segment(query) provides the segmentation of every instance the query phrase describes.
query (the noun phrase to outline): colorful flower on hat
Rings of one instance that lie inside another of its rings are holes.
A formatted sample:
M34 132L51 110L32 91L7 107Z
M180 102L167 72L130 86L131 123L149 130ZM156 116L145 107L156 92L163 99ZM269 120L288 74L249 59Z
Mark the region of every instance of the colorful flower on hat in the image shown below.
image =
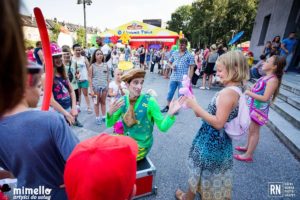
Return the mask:
M63 54L62 53L62 51L60 47L55 43L51 43L50 46L50 48L52 56L59 55Z

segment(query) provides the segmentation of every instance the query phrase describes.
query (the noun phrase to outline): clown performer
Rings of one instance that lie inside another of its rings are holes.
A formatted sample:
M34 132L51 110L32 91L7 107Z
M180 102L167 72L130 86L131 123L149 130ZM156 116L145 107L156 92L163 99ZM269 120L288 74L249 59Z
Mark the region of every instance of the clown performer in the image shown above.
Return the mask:
M183 102L181 98L178 99L171 102L170 107L168 114L164 117L160 111L160 108L155 98L149 94L144 94L141 92L143 87L144 79L146 72L142 69L132 69L122 76L121 79L125 82L127 87L129 91L129 94L127 94L118 100L115 100L111 105L107 113L106 119L107 119L106 123L107 127L112 127L119 119L121 117L124 128L124 135L130 136L137 141L139 149L137 160L141 160L146 157L152 146L153 142L153 135L152 135L154 124L155 123L160 131L165 132L174 124L175 120L174 114L180 109Z

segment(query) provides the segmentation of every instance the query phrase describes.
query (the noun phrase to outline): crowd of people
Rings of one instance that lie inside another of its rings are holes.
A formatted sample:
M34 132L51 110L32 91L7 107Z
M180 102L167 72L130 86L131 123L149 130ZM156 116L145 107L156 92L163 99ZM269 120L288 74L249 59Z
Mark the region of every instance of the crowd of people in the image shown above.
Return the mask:
M285 57L274 54L266 55L261 70L266 74L250 89L245 86L249 78L249 68L247 58L241 51L229 51L221 45L212 45L203 50L196 49L192 54L187 48L186 38L179 39L179 50L170 51L168 47L159 50L145 49L143 45L134 52L127 46L119 52L117 48L109 49L98 39L99 47L94 49L89 61L80 45L58 47L56 43L51 43L51 49L54 71L51 103L54 113L30 109L37 106L44 83L43 65L44 57L40 52L41 45L34 51L35 56L26 57L19 13L19 1L1 2L0 7L4 9L0 14L0 30L3 34L0 40L5 50L0 60L0 94L6 98L0 98L0 168L0 179L16 177L18 181L16 187L35 188L45 186L50 189L52 199L113 199L118 200L131 199L135 194L136 162L144 159L152 148L153 140L153 128L156 124L160 131L165 132L176 122L176 115L184 104L190 109L203 121L192 143L187 160L189 173L188 182L189 188L187 192L178 189L175 194L177 199L184 200L194 199L197 192L201 193L201 199L231 199L233 180L233 158L241 161L252 162L255 149L259 140L260 127L264 125L268 114L270 104L277 96L288 57L291 50L287 42L283 40L281 48L288 55ZM245 154L233 154L232 140L224 130L225 124L238 117L240 95L232 87L237 88L247 95L251 121L246 145L234 147ZM83 126L77 119L81 101L82 93L87 106L86 112L93 113L90 102L94 102L95 124L105 124L109 127L120 124L122 131L115 135L101 134L80 142L69 125ZM187 75L191 80L195 74L199 77L202 71L204 80L200 89L210 89L214 72L224 87L214 95L206 111L198 104L195 97L178 94L178 98L173 98L176 91L182 88L182 78ZM156 100L154 91L142 92L147 68L152 72L157 63L157 72L169 80L169 90L166 96L167 105L161 110ZM138 57L139 66L125 71L118 68L118 62L122 60L136 62L130 57ZM260 114L260 118L251 115L254 113ZM0 197L5 198L1 191ZM12 20L6 21L7 17Z
M267 41L260 56L260 59L258 63L251 68L250 74L251 78L255 78L257 79L265 75L264 71L262 69L263 64L266 60L267 59L275 55L280 56L282 56L286 58L286 64L284 68L284 72L286 73L287 71L291 66L293 57L295 56L296 49L298 42L295 32L290 32L288 37L281 40L281 36L275 36L272 41ZM296 68L299 70L300 66ZM300 65L300 62L297 64Z

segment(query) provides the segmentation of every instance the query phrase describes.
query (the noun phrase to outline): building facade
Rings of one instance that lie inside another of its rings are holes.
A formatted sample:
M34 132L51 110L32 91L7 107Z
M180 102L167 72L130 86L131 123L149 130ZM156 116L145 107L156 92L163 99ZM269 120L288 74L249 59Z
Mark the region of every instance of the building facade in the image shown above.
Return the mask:
M40 41L40 37L36 22L35 17L31 16L22 15L21 18L23 25L23 30L24 38L33 42ZM53 31L50 30L54 27L55 23L58 23L66 28L67 28L70 33L70 34L75 40L77 39L77 35L76 31L80 28L83 28L83 26L78 25L70 23L60 22L57 21L57 19L52 20L48 19L45 19L47 29L49 34ZM100 33L99 29L91 27L87 27L87 41L90 41L93 35L98 34Z
M250 49L254 54L255 59L258 60L263 50L264 46L267 41L272 41L275 36L280 36L281 40L287 37L290 32L296 32L298 40L300 39L300 0L260 0L257 13L254 24L251 38ZM290 66L289 70L296 70L299 65L300 55L300 42L299 42L295 52L291 67Z
M162 27L162 20L160 19L144 19L143 22L144 23L159 27Z

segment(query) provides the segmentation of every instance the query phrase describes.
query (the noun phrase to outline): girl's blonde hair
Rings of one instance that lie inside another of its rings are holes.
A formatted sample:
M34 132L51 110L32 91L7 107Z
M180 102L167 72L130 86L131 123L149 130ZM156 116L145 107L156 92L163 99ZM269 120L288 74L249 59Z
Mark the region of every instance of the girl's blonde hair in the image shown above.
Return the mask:
M228 76L225 80L224 78L224 82L241 82L243 85L249 78L249 69L247 61L245 56L239 51L230 51L220 56L217 60L216 64L218 64L219 63L224 65L226 70L228 74Z

